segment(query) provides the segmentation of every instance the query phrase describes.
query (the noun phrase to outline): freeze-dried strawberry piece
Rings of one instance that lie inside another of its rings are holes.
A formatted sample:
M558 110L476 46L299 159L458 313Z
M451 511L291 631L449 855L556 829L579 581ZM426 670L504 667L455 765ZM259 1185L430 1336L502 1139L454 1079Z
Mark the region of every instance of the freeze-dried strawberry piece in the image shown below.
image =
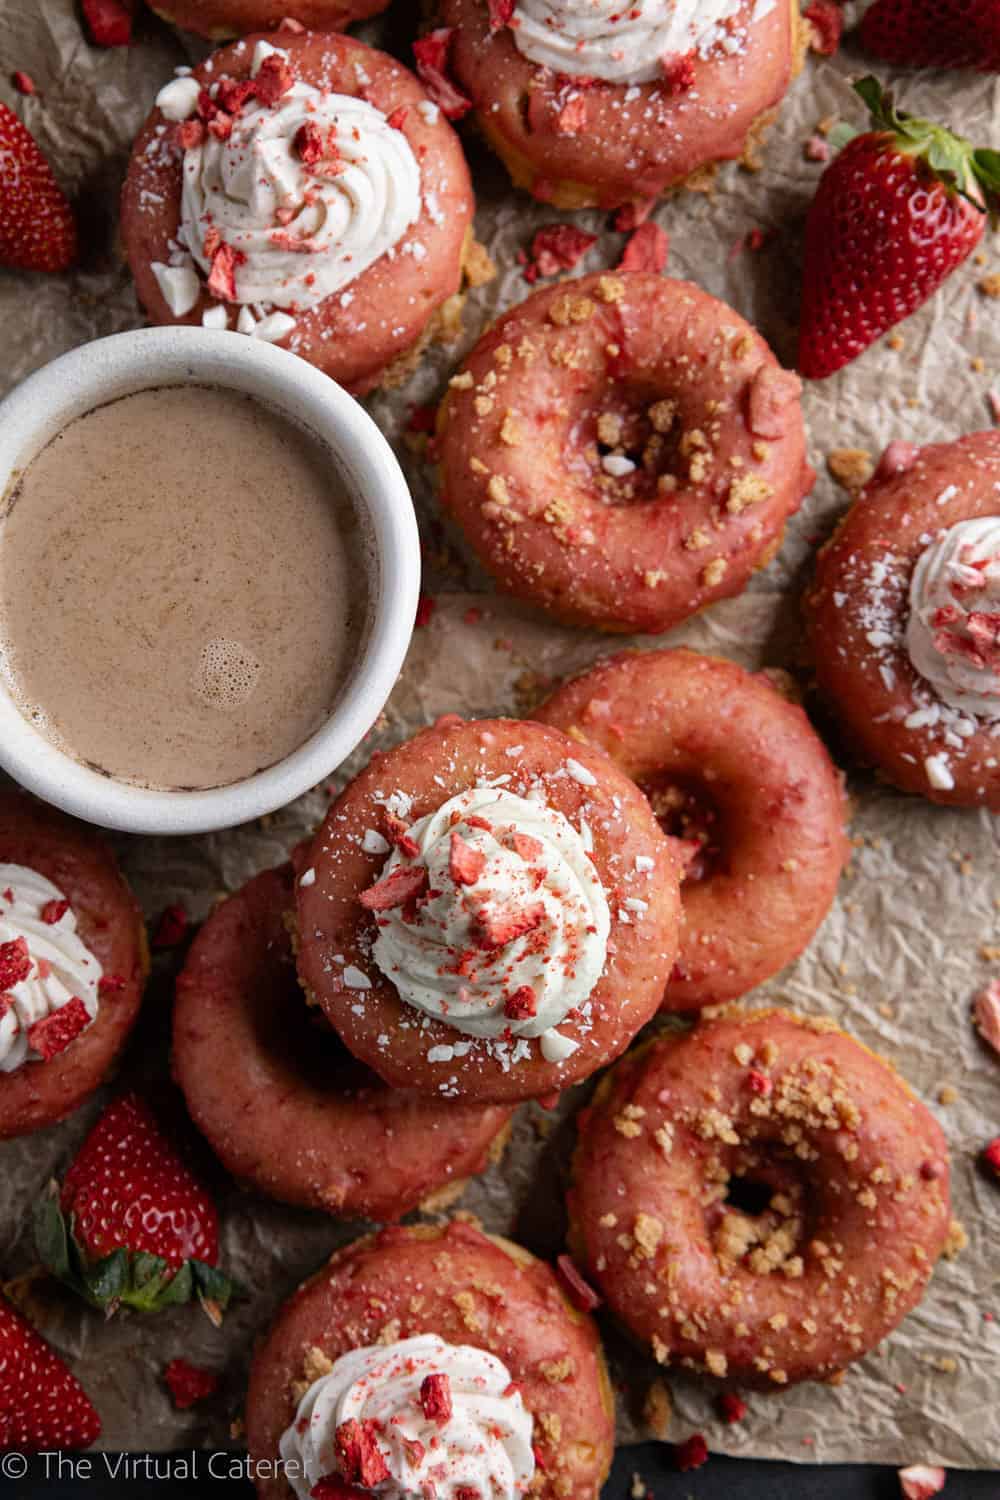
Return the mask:
M82 0L83 16L92 41L100 47L115 47L127 45L131 39L133 18L137 0Z
M389 127L401 131L410 112L408 106L397 106L386 118L386 122Z
M446 1373L432 1373L423 1380L420 1390L420 1403L425 1419L442 1425L451 1419L453 1412L450 1378Z
M239 115L247 102L257 94L257 79L238 79L226 78L219 82L215 98L216 102L221 109L234 117Z
M426 867L422 866L399 867L359 895L359 902L367 911L378 912L394 909L405 905L423 893L428 884L428 873Z
M450 841L449 871L452 881L457 885L473 885L481 877L486 861L485 854L467 843L458 832L452 832Z
M540 858L543 852L542 842L532 836L517 832L511 835L510 842L511 848L523 859L529 863Z
M226 242L221 242L212 256L211 270L207 282L208 291L220 300L232 302L236 300L235 269L247 260L244 252L237 250Z
M563 106L557 117L556 127L558 134L571 135L584 133L587 118L586 101L582 94L578 94Z
M539 229L534 236L524 274L526 280L532 283L540 277L545 278L573 268L597 241L598 236L568 224L557 223Z
M529 1019L537 1014L537 997L534 990L529 986L525 985L520 987L509 997L504 1006L504 1014L507 1019L514 1020Z
M420 852L419 846L409 833L406 825L400 818L393 814L387 813L384 819L385 836L398 850L409 858L415 858Z
M442 27L413 42L416 71L430 98L441 110L448 120L462 119L473 107L472 101L459 89L448 75L448 66L451 43L456 28Z
M21 70L15 70L11 76L12 85L18 93L28 96L37 94L37 87L32 77L27 73Z
M9 1010L11 1010L15 1003L15 997L9 993L0 993L0 1021L2 1021Z
M320 160L324 153L324 142L323 133L315 122L307 121L298 128L292 141L293 151L305 165L312 166Z
M1000 1135L991 1141L983 1150L983 1161L996 1177L1000 1180Z
M190 119L179 123L175 129L175 139L179 148L183 151L194 149L203 144L205 133L205 123L198 119Z
M509 26L514 14L516 0L488 0L489 21L490 31L499 31Z
M751 1092L760 1096L767 1097L773 1092L774 1082L768 1075L757 1069L751 1069L746 1077Z
M10 941L0 944L0 990L7 991L28 977L31 970L31 960L26 939L22 936Z
M47 1062L62 1053L90 1025L90 1016L82 999L74 996L67 1004L52 1014L34 1023L27 1031L29 1047Z
M68 910L70 905L69 901L64 899L54 899L46 902L41 911L41 919L45 924L54 925L59 922Z
M730 1425L741 1422L746 1416L748 1409L746 1401L734 1392L723 1392L719 1397L717 1402L721 1419Z
M152 938L152 945L155 949L175 946L181 943L186 936L189 924L188 913L181 903L173 903L163 910Z
M217 1373L195 1366L180 1357L171 1361L164 1370L164 1379L176 1409L185 1410L213 1395L219 1386L219 1377Z
M272 53L264 59L258 72L253 80L255 94L259 101L267 107L273 107L294 85L294 76L287 60Z
M690 90L695 83L694 52L665 54L659 59L663 77L662 82L666 92L672 96Z
M641 270L639 271L662 272L666 264L669 251L669 238L661 226L652 221L647 221L638 227L632 234L626 246L618 268L624 271Z
M683 1442L674 1445L674 1459L675 1467L681 1472L689 1472L702 1466L706 1463L709 1455L706 1440L702 1434L698 1433L692 1435Z
M945 1470L940 1467L924 1465L915 1465L898 1471L901 1491L904 1500L929 1500L943 1490L946 1480Z
M601 1305L602 1300L599 1294L592 1288L579 1271L570 1256L563 1254L556 1259L556 1268L570 1301L579 1311L592 1312Z
M126 980L122 975L114 974L103 975L98 982L98 991L99 995L119 993L125 988Z
M545 908L540 902L521 909L503 908L483 908L476 914L474 926L481 946L491 949L498 949L533 931L545 920Z
M336 1428L335 1447L342 1474L348 1481L370 1489L391 1477L377 1439L377 1425L371 1418L360 1421L353 1417Z
M647 220L655 204L655 199L649 198L643 200L635 201L625 205L616 212L613 219L613 229L619 233L631 233Z
M821 56L832 56L838 50L845 24L843 8L832 0L812 0L802 12L811 25L810 49Z

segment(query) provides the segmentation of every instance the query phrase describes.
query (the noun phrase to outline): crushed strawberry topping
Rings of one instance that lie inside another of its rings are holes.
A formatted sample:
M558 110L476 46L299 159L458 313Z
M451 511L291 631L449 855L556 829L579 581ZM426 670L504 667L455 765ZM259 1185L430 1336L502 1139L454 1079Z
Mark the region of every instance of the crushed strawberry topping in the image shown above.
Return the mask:
M521 1020L531 1018L537 1014L537 996L531 986L526 985L518 988L504 1004L504 1015L510 1020Z
M638 270L656 272L662 272L666 264L669 251L669 238L661 226L650 220L639 226L632 234L626 246L618 268L625 271Z
M516 0L488 0L489 23L491 31L499 31L508 26L513 18Z
M674 1445L674 1463L679 1472L689 1472L704 1465L708 1458L708 1447L703 1434L697 1433L692 1435L683 1442Z
M181 122L176 126L175 137L178 147L183 151L194 149L203 144L205 133L205 125L200 119L190 119Z
M373 1488L391 1476L377 1441L377 1425L371 1418L362 1421L352 1418L337 1428L335 1435L335 1447L343 1478L367 1488Z
M222 301L236 301L235 269L246 261L246 254L225 242L221 242L211 256L211 268L207 283L208 291Z
M413 48L417 73L429 96L449 121L461 119L472 109L473 103L456 85L448 73L450 51L455 28L441 27L414 41Z
M272 53L264 59L254 80L256 96L265 107L273 107L294 85L294 76L287 60Z
M450 1378L446 1373L432 1373L423 1380L420 1390L420 1402L423 1413L427 1420L443 1425L451 1419L453 1412Z
M751 1092L765 1097L771 1094L774 1086L773 1081L769 1076L757 1069L751 1069L746 1077Z
M991 1141L983 1150L983 1159L985 1164L998 1179L1000 1179L1000 1135Z
M449 870L453 882L458 885L473 885L480 879L486 864L486 854L467 843L458 832L453 831L450 837L450 847Z
M27 978L31 970L31 960L26 940L23 936L0 944L0 990L7 991Z
M510 836L510 846L521 858L530 863L540 858L543 852L542 842L532 836L514 831Z
M116 974L102 975L98 983L98 991L99 995L118 993L125 989L126 981L122 975Z
M742 1421L746 1416L748 1409L747 1403L736 1392L723 1392L718 1399L718 1408L722 1420L731 1425Z
M404 906L418 897L426 890L428 883L428 873L425 867L421 866L399 867L359 895L360 905L373 912L387 911Z
M390 813L386 813L384 820L385 837L408 858L415 858L420 852L419 846L409 833L405 824L401 819Z
M69 909L70 903L65 899L54 899L45 903L41 911L41 920L45 923L51 925L57 924Z
M474 923L476 936L481 946L488 949L498 949L533 931L541 925L545 918L545 907L539 902L519 910L499 908L484 908L477 912Z
M29 96L37 94L37 87L32 77L27 73L21 70L17 70L12 73L11 81L13 86L18 93Z
M82 999L74 996L67 1004L52 1014L34 1023L27 1031L29 1047L47 1063L64 1051L90 1025L90 1016Z
M663 86L668 94L674 95L686 92L693 87L695 80L694 53L690 52L686 54L665 54L660 60L663 77Z
M531 243L530 256L525 256L524 279L532 284L539 279L554 276L563 271L572 269L597 241L596 235L570 225L557 223L539 229L535 234Z
M810 49L823 56L832 56L838 50L845 24L843 8L833 0L813 0L802 12L811 25L812 33L810 41Z
M578 94L563 106L557 117L556 127L558 134L571 135L580 134L585 131L587 118L586 100L582 94Z
M187 1409L213 1395L219 1386L219 1376L214 1372L196 1366L181 1358L171 1361L165 1368L164 1379L175 1407L179 1410Z
M602 1299L581 1274L570 1256L564 1254L557 1257L556 1268L571 1303L580 1311L591 1312L601 1305Z
M219 108L234 117L239 117L246 103L258 94L257 79L238 79L226 78L219 82L215 98L215 102Z

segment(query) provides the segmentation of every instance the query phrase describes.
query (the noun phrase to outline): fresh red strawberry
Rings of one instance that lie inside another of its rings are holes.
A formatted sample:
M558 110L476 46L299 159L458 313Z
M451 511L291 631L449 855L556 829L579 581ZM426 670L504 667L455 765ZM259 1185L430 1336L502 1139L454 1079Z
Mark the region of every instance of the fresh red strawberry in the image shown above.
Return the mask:
M137 5L137 0L82 0L82 10L91 41L98 46L114 47L127 45L131 40L133 18Z
M984 72L1000 72L1000 9L995 0L876 0L861 22L860 39L865 50L889 62L906 66L934 68L972 68Z
M27 1453L58 1449L82 1449L90 1446L101 1435L101 1421L85 1392L62 1360L22 1316L4 1299L0 1297L0 1450Z
M7 106L0 102L0 264L20 269L53 272L63 271L75 263L77 256L77 234L73 213L47 162L29 131Z
M135 1092L113 1101L89 1134L65 1178L61 1192L53 1182L36 1208L35 1233L39 1256L48 1269L110 1317L122 1304L145 1312L197 1298L216 1323L237 1289L217 1268L219 1252L217 1212L207 1192L193 1176L147 1105Z
M920 307L981 242L987 218L1000 207L1000 152L976 149L941 126L902 114L872 77L854 85L870 109L873 129L853 136L824 171L807 219L798 369L811 378L825 378L854 359L885 332Z

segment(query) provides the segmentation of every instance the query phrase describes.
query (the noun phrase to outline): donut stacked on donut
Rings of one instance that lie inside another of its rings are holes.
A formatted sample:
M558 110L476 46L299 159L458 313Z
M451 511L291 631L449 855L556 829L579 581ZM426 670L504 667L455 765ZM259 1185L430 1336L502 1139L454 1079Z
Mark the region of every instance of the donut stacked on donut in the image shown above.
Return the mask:
M173 1069L193 1119L232 1176L274 1198L341 1217L389 1221L404 1215L447 1186L459 1191L464 1179L484 1169L491 1154L501 1149L509 1127L510 1110L435 1099L389 1088L349 1055L325 1021L307 1009L295 971L289 925L294 906L294 875L290 865L258 875L214 910L194 942L177 985L173 1024Z
M807 946L831 905L849 848L844 831L846 808L840 777L802 709L781 694L766 674L751 675L732 662L679 649L623 653L606 659L558 689L536 713L536 718L604 751L645 791L666 832L684 841L687 862L682 887L683 916L678 958L665 992L664 1009L677 1011L735 999L790 963Z
M940 803L1000 810L1000 432L988 431L919 449L893 443L873 479L819 555L815 582L805 601L816 683L837 712L851 745L893 785Z
M660 1363L682 1365L714 1376L774 1390L805 1379L827 1379L880 1343L919 1301L950 1233L949 1170L944 1133L890 1065L828 1023L769 1009L703 1022L684 1038L659 1040L635 1050L605 1080L581 1127L570 1200L572 1246L580 1266L599 1285L615 1315Z
M261 1500L305 1500L318 1494L382 1493L429 1494L518 1500L529 1492L540 1500L598 1500L614 1454L613 1399L599 1340L591 1320L570 1305L551 1270L518 1246L457 1222L442 1228L393 1229L342 1250L285 1305L255 1357L246 1409L248 1444Z
M778 548L785 523L811 487L797 377L781 369L763 338L732 309L691 284L639 271L594 275L539 291L505 315L483 336L451 384L440 414L439 449L442 502L501 588L540 606L561 620L616 631L662 632L713 601L739 593Z
M675 960L679 906L679 860L639 789L603 754L541 724L503 720L468 723L451 716L373 761L331 805L297 885L298 967L304 986L353 1053L392 1085L448 1098L507 1102L548 1096L588 1076L619 1054L656 1011Z
M94 830L15 790L0 792L0 1140L21 1136L66 1118L102 1084L124 1048L139 1011L149 962L143 916L107 845Z
M193 72L166 85L134 147L122 200L122 235L140 300L152 321L232 329L288 347L358 394L401 372L444 317L444 306L460 289L474 205L469 174L456 134L413 76L393 59L346 36L282 31L269 39L253 35L213 55Z
M481 0L441 0L439 15L450 32L449 63L455 82L475 107L478 124L506 165L515 183L561 208L613 207L652 199L715 163L742 156L784 95L798 60L798 7L787 0L759 7L747 0L645 0L637 6L610 0L524 0L505 6Z
M368 19L384 10L389 0L154 0L152 7L163 19L212 41L219 41L249 33L304 28L315 31L338 31L354 23Z

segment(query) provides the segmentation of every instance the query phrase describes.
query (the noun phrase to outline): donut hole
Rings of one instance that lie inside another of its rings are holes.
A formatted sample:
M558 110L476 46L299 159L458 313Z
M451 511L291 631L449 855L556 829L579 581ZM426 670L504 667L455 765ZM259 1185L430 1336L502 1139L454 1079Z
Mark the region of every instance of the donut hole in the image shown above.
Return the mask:
M691 443L691 434L682 435L676 402L636 385L622 381L601 386L600 400L585 407L578 415L570 434L568 465L577 469L583 464L589 486L601 502L614 506L655 501L674 494L690 476L690 460L685 470L685 451Z
M691 777L681 777L664 770L640 781L639 785L649 801L661 827L666 834L684 844L686 862L682 879L684 883L701 883L721 871L723 832L721 810L705 781Z
M787 1270L796 1257L805 1236L805 1189L794 1164L778 1157L760 1156L756 1152L740 1154L721 1175L719 1199L714 1211L714 1248L723 1263L744 1264L755 1274L769 1274L774 1271Z

